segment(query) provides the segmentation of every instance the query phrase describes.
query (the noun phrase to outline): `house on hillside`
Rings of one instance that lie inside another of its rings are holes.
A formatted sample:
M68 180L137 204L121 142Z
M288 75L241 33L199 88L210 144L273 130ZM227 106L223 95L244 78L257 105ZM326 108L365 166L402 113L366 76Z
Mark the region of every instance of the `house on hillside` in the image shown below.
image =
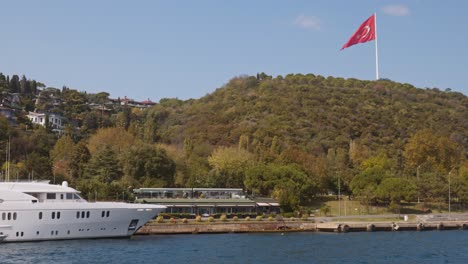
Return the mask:
M20 97L19 93L7 93L3 95L3 100L2 98L0 106L11 108L19 110L23 109L21 108L21 104Z
M64 123L64 119L61 115L53 113L49 113L47 114L45 113L29 112L27 116L31 121L33 124L40 125L44 127L46 126L46 120L48 119L49 124L52 130L53 131L59 134L62 134L63 132Z
M127 98L127 96L124 97L124 98L120 100L120 104L124 106L129 106L135 108L137 108L143 110L143 109L148 108L156 104L156 103L151 101L150 99L140 102L136 101L132 99Z
M17 110L10 108L11 107L0 106L0 115L4 116L8 120L10 124L15 125L16 125L16 119L17 121L16 114Z

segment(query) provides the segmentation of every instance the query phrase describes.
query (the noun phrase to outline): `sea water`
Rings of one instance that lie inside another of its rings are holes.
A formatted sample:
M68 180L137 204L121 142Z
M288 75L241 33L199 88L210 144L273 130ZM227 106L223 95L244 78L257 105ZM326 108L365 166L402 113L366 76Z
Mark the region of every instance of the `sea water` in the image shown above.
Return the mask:
M187 235L136 236L130 239L99 239L37 242L31 243L0 243L0 263L269 263L397 263L468 263L468 231L426 231L424 232L323 233L306 232L302 233L274 233Z

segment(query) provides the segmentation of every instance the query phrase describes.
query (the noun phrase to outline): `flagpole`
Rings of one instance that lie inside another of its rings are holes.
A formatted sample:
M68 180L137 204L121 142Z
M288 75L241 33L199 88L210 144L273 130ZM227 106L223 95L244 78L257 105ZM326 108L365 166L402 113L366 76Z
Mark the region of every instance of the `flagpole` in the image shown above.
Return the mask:
M376 80L379 80L379 76L378 59L378 45L377 28L377 17L376 13L374 13L374 17L375 35L375 48L376 66Z

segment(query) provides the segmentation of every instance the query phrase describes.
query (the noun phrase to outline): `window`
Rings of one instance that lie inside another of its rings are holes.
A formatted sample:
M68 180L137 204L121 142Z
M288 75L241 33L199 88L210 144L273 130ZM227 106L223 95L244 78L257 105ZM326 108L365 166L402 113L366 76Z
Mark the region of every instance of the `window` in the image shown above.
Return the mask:
M64 194L60 194L60 199L64 200L62 199L64 199Z
M39 219L42 219L43 215L43 213L41 212L39 212Z
M11 215L10 211L7 215L7 219L10 220L11 220Z
M83 210L81 213L81 218L85 218L85 212Z
M17 218L17 214L15 211L13 214L13 220L16 220Z
M68 200L72 200L73 198L73 194L71 193L66 193L66 199Z
M61 213L59 212L57 212L57 219L60 219Z
M89 218L90 216L90 212L88 210L86 213L86 218Z
M5 220L6 218L6 214L4 211L2 214L2 220Z
M55 212L52 212L52 219L55 219Z
M102 211L101 216L102 217L106 216L105 215L105 211Z
M78 210L76 213L76 218L79 219L80 217L80 213Z
M49 200L55 200L56 198L56 193L47 193L46 198Z
M106 213L106 217L109 217L110 213L110 211L107 211Z

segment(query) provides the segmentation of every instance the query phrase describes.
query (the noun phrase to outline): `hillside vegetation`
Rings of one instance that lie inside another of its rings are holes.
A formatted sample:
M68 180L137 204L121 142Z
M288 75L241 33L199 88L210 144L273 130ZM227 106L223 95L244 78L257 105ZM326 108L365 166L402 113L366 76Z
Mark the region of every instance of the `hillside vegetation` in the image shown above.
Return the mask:
M62 105L48 110L63 113L78 129L69 129L58 139L46 129L34 128L27 122L14 129L4 121L0 138L4 142L8 135L13 136L12 142L28 145L13 153L14 162L23 178L35 171L37 177L51 179L52 170L56 177L69 180L92 198L98 190L101 198L113 198L138 186L223 187L242 187L251 194L275 197L280 200L285 211L296 210L319 195L341 192L353 196L366 204L385 204L397 208L402 201L413 201L418 198L425 202L446 202L450 179L453 203L466 204L468 200L468 164L466 160L468 145L468 98L461 93L431 89L422 89L388 80L370 81L296 74L274 77L262 73L255 76L243 76L234 78L221 88L199 99L183 100L165 98L153 107L143 110L126 107L115 107L106 114L86 107L76 101L104 103L109 98L107 93L92 95L66 88L56 94L65 100ZM43 168L36 168L38 160Z

